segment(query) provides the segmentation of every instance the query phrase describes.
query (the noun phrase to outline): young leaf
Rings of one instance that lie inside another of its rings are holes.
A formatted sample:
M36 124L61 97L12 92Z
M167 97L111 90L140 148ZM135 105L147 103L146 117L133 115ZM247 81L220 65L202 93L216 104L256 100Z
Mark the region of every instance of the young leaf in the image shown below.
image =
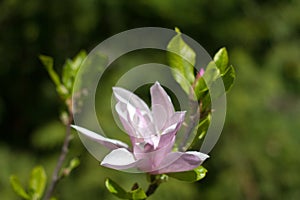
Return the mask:
M235 76L235 71L232 65L230 65L222 77L224 84L226 92L228 92L231 88L232 87L235 80L236 74Z
M63 177L63 176L67 176L76 168L80 165L80 160L77 158L73 158L70 162L68 167L62 169L60 176Z
M40 199L42 196L44 192L47 180L47 177L44 168L41 166L37 166L32 170L31 175L29 182L29 191L32 193L33 199Z
M80 51L75 57L73 60L69 59L67 59L63 67L62 77L62 81L65 87L70 91L73 89L73 85L75 80L76 75L81 65L86 57L86 52L84 51Z
M55 71L54 72L53 65L53 58L48 56L42 55L40 55L39 58L45 67L49 74L52 80L58 88L59 86L60 88L61 83L59 77Z
M61 97L65 99L68 94L68 90L66 89L64 85L61 84L60 79L58 75L53 68L53 58L44 55L40 55L39 58L45 67L49 74L56 87L56 89L58 93Z
M128 193L121 187L116 183L110 179L108 177L105 182L105 185L108 191L114 195L122 199L130 199L130 194Z
M221 74L223 75L226 70L228 66L229 58L228 60L228 55L227 51L225 47L222 48L216 53L214 57L214 61L216 65L219 69Z
M207 170L202 166L200 166L194 169L194 170L183 172L171 173L166 174L171 177L181 181L192 182L198 181L205 177Z
M142 200L147 198L147 196L143 189L142 188L138 188L138 189L131 191L129 193L131 197L130 199L135 200Z
M195 93L198 100L201 100L203 96L207 93L208 89L204 79L205 78L201 77L200 78L196 80L195 87Z
M184 40L182 39L180 31L176 28L177 35L172 38L167 47L168 52L169 50L168 57L168 61L170 65L175 71L173 71L173 75L175 79L181 86L184 90L185 92L189 93L189 84L193 84L195 78L194 73L194 67L196 58L196 54L190 46L186 44Z
M203 138L205 135L205 134L207 131L211 121L211 114L208 114L198 125L197 127L199 135L198 133L197 138L198 140L199 138L199 140Z
M13 175L11 175L10 178L10 183L12 187L16 194L23 198L23 199L27 199L26 200L30 199L30 197L21 185L19 180L17 176Z
M205 71L204 75L201 77L204 78L205 82L208 87L216 80L222 75L220 75L220 71L219 69L213 61L211 61L206 68Z

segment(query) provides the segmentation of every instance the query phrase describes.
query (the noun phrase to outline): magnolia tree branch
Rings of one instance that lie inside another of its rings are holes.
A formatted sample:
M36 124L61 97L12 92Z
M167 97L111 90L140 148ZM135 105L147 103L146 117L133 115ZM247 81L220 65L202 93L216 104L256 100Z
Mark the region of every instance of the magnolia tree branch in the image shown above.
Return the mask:
M147 198L151 195L156 191L160 184L167 181L167 176L162 174L163 175L150 175L150 185L149 185L147 190L146 192Z
M48 200L52 197L54 190L60 179L60 172L63 164L66 158L68 151L70 142L72 138L71 131L71 126L70 126L73 120L73 116L72 111L69 111L68 122L67 120L66 128L65 137L61 151L60 155L55 168L52 175L52 179L50 183L49 187L48 187L44 197L44 200Z

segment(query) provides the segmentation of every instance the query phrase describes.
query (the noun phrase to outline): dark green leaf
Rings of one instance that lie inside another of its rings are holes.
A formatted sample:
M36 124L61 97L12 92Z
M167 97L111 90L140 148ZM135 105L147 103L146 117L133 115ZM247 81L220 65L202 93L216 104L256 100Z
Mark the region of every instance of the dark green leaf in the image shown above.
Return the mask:
M172 38L167 47L168 53L168 58L169 64L173 69L173 75L176 81L179 83L186 93L189 93L190 85L191 84L193 84L195 78L194 73L194 68L196 57L196 55L192 48L186 44L184 40L182 39L180 31L176 28L177 35Z
M235 71L232 65L230 65L222 77L224 84L226 92L227 91L229 91L233 85L233 84L235 80Z
M227 51L225 47L222 48L216 53L214 57L214 61L216 65L219 69L221 74L223 75L226 70L228 66L229 58L228 60L228 55Z
M29 196L21 185L19 180L17 176L13 175L11 175L10 178L10 183L12 187L16 194L23 198L24 199L30 199L30 196Z
M205 177L207 170L202 166L200 166L194 169L194 170L183 172L171 173L166 174L171 177L181 181L192 182L198 181Z
M31 195L33 199L40 199L42 196L44 192L47 180L47 177L44 168L41 166L37 166L32 170L31 175L29 182L29 191L33 194Z
M105 182L105 185L108 191L114 195L122 199L130 199L131 195L127 192L121 187L116 183L110 179L108 177Z

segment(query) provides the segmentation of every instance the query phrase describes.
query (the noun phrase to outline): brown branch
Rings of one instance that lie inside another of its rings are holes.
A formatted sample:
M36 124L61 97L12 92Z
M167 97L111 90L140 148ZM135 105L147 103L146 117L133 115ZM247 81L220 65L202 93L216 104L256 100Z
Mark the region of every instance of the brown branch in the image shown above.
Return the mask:
M147 198L154 193L161 183L165 181L161 179L163 175L150 175L150 185L149 185L147 190L146 192Z
M73 120L73 115L71 111L69 111L68 121L66 125L66 132L64 142L61 151L60 155L55 168L52 175L52 179L50 184L49 187L48 187L44 197L44 200L49 200L53 194L54 190L60 179L61 178L59 174L63 164L66 158L66 156L68 152L69 144L72 138L71 131L71 126L70 126Z

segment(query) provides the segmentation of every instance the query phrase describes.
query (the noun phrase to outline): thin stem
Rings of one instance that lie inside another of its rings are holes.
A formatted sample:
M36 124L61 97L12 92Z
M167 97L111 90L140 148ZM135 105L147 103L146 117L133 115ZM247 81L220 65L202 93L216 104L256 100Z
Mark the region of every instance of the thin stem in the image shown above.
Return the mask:
M147 190L146 193L147 197L148 197L154 193L157 189L161 183L166 182L167 178L167 176L163 175L150 175L150 185L149 185Z
M50 184L49 187L48 187L44 197L44 200L49 200L53 194L54 190L60 179L60 175L59 174L63 164L66 158L66 156L68 152L69 144L72 138L71 131L71 126L70 126L73 120L73 115L71 111L69 111L68 121L66 125L66 132L64 142L61 151L60 155L55 168L52 175L52 179Z

